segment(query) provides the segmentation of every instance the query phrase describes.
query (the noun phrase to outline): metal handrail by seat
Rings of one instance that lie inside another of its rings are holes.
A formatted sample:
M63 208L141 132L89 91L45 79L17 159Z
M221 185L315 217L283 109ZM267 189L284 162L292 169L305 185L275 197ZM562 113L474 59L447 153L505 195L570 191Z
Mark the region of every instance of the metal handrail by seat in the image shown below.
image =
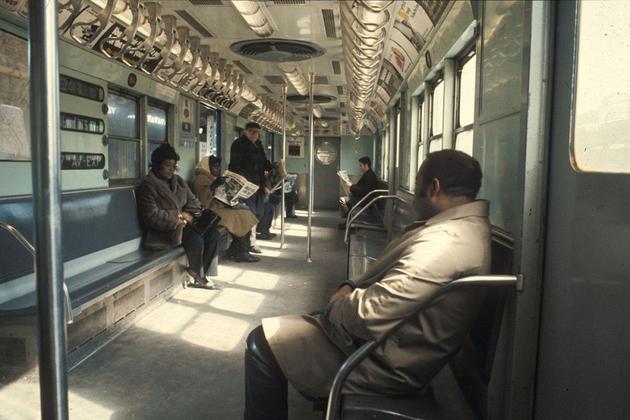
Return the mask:
M355 214L351 216L351 212L349 213L348 219L346 223L346 229L344 237L344 241L347 245L346 278L349 278L350 274L351 243L350 230L354 222L358 217L375 203L382 200L394 199L403 202L401 198L396 195L380 195L371 200L368 204L358 209ZM386 191L388 190L374 190L361 200L351 209L351 211L359 207L357 206L366 198L373 193Z
M349 210L346 216L346 224L354 212L358 211L362 206L362 204L368 200L368 199L374 195L379 194L385 194L389 193L389 190L383 189L377 189L369 192L363 197L350 209Z
M36 268L34 259L35 259L36 252L34 247L26 237L17 229L13 226L4 222L0 221L0 228L4 229L10 234L32 255L33 259L33 268L35 273ZM74 321L74 316L70 297L68 288L64 280L62 283L67 315L67 323L71 325Z
M347 245L349 241L349 234L351 226L361 214L362 214L374 204L379 201L383 200L394 199L403 202L401 198L396 195L382 195L374 198L366 205L358 209L356 213L351 216L347 219L344 241ZM353 209L358 207L359 203L353 207Z
M367 357L392 334L406 322L402 321L377 340L372 340L365 343L349 356L347 360L342 364L333 381L328 400L325 418L327 420L339 420L341 412L342 394L341 393L346 380L354 368L357 366ZM470 276L454 280L436 289L420 306L413 316L415 316L434 302L440 297L453 290L465 287L482 286L487 287L514 286L517 290L521 288L522 279L522 275L485 275L481 276Z

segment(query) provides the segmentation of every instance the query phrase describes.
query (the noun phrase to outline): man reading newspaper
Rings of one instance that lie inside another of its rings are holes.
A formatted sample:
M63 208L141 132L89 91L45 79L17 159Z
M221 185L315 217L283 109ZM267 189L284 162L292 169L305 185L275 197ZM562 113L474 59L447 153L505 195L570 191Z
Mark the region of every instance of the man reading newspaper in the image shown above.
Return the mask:
M338 175L340 176L343 186L349 194L339 199L341 213L341 217L345 220L339 224L339 229L346 229L346 224L345 219L349 210L353 208L365 195L377 188L378 180L377 176L371 168L371 161L369 157L365 156L359 159L359 168L362 173L362 176L356 184L352 184L345 171L339 171Z

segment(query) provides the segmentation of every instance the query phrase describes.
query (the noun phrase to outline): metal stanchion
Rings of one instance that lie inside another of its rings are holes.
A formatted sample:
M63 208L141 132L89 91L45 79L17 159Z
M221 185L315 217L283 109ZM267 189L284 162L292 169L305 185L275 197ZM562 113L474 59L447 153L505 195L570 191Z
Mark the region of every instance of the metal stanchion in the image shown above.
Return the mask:
M285 84L282 91L283 95L283 116L282 122L282 150L281 157L286 169L286 129L287 107L287 100L288 86ZM281 196L281 233L280 248L283 249L285 244L285 216L286 218L284 185L286 177L282 179Z
M35 226L38 330L41 418L59 420L68 418L67 376L66 367L66 343L64 317L63 270L61 239L59 95L59 82L57 1L29 0L29 21L30 122L31 134L33 194Z
M307 235L307 262L312 262L312 216L314 201L314 113L313 115L314 107L313 94L315 77L313 72L309 72L309 77L309 191L308 212Z

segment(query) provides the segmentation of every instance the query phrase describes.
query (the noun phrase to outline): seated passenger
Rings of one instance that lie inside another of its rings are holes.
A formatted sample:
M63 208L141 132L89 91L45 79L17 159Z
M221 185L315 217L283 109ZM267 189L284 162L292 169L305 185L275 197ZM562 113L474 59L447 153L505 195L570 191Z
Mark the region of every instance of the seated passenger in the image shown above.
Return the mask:
M250 233L252 229L258 222L257 218L249 208L232 208L218 200L214 199L214 192L216 188L222 180L220 168L221 159L214 156L202 158L196 167L192 186L195 193L205 208L212 210L221 217L220 225L224 226L233 238L230 246L225 254L237 262L258 262L260 259L249 254L250 242Z
M371 167L371 161L369 157L366 156L359 159L359 168L363 174L356 184L346 183L351 195L342 197L339 200L342 219L345 218L350 209L351 209L364 197L369 193L377 188L378 183L378 179ZM345 229L345 221L339 225L340 228Z
M140 185L138 192L138 204L141 221L146 228L146 235L144 243L145 248L153 250L161 250L182 245L188 258L188 265L187 272L196 286L212 289L219 288L218 284L212 282L205 276L218 276L218 261L217 254L220 235L216 228L208 229L203 237L189 226L193 221L194 215L201 213L202 207L200 202L193 194L183 179L175 174L176 167L179 156L173 147L167 143L163 143L151 153L151 169Z
M479 275L490 272L490 231L487 201L475 200L481 183L480 164L473 158L459 151L443 150L428 155L417 174L415 202L421 220L426 221L412 224L400 238L390 243L376 263L358 278L343 282L324 309L312 315L294 315L266 319L248 335L245 356L245 420L274 420L287 419L287 384L291 383L303 395L314 398L327 398L335 374L346 358L364 342L381 338L396 325L403 325L353 371L346 382L344 393L370 395L395 395L424 392L431 380L461 346L480 307L483 291L470 289L448 294L418 315L417 310L430 295L443 285L462 276Z

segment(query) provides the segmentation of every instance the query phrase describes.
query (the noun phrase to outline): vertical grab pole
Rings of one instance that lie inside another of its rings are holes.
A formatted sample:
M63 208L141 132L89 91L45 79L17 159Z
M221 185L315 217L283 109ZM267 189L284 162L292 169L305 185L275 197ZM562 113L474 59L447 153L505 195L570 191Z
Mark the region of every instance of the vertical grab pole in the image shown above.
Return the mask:
M31 132L33 193L35 224L38 335L41 413L42 419L68 420L68 409L65 330L63 298L63 271L61 239L60 172L58 42L57 1L30 0L28 5L29 23L30 122Z
M288 87L285 83L282 90L283 97L282 138L282 147L281 158L284 163L286 169L286 130L287 108L287 99ZM285 244L285 216L286 218L285 202L284 183L286 178L282 178L281 197L281 239L280 248L283 249Z
M313 112L314 108L313 92L314 88L314 73L310 71L309 76L309 191L308 212L307 235L307 262L312 262L312 217L314 197L314 116Z

